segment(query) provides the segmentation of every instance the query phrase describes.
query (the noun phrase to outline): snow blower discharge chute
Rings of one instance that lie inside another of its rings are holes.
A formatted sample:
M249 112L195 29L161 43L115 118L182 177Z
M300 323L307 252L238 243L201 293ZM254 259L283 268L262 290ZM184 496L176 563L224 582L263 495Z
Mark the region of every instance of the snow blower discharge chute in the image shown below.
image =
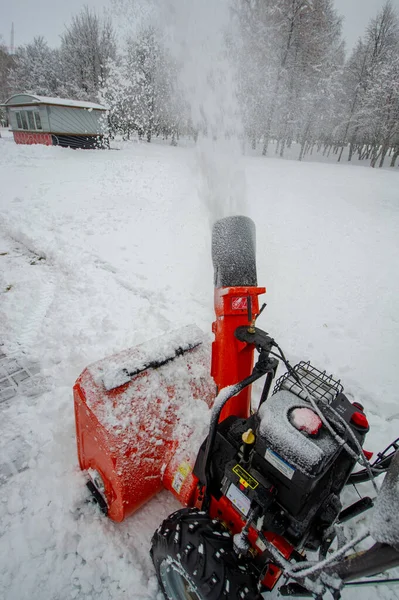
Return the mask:
M363 579L399 565L399 456L397 439L372 462L363 445L369 426L363 407L345 396L340 382L304 361L292 367L277 342L255 324L260 312L258 297L267 291L257 285L255 227L249 218L239 216L222 219L214 224L212 241L215 316L212 345L197 327L186 327L100 361L86 368L73 387L79 465L88 474L88 488L103 512L114 521L123 521L163 488L171 491L184 507L168 517L153 534L151 554L162 591L169 600L216 600L224 598L258 600L278 584L282 596L307 596L321 598L328 590L338 599L343 586L365 584ZM374 506L374 498L364 497L344 509L339 496L346 485L372 481L376 491L375 477L390 470L379 493L370 530L347 542L341 524ZM191 413L209 416L209 428L200 440ZM251 384L265 376L263 390L255 408L251 407ZM361 553L347 553L371 533L375 544ZM271 389L280 360L287 369Z

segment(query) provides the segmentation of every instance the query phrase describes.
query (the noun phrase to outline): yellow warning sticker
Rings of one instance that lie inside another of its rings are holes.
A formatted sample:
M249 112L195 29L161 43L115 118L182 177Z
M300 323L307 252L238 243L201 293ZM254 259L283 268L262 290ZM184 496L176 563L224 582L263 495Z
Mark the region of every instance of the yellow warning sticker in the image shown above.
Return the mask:
M252 477L249 473L238 464L231 470L239 477L239 480L240 484L244 486L246 488L248 487L252 489L256 489L256 488L259 484L259 482Z
M179 494L181 490L185 480L192 470L191 465L187 462L182 462L179 466L175 474L172 482L172 486L175 491Z

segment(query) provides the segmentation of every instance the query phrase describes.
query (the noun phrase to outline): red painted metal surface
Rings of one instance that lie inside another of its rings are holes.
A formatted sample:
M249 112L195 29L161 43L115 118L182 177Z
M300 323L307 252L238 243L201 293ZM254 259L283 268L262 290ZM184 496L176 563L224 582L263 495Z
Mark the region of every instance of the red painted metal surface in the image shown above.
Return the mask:
M247 304L249 296L251 300L253 317L257 315L259 311L258 295L265 293L267 289L258 287L231 287L229 288L216 288L214 300L216 319L212 326L212 330L215 335L215 339L212 346L212 363L211 374L219 391L225 387L239 382L251 374L253 365L254 347L239 341L234 337L234 332L237 327L248 324L248 311ZM250 411L251 387L248 387L238 395L229 400L221 415L221 421L231 415L235 415L241 418L249 417Z
M41 144L49 146L52 145L52 138L51 134L47 133L37 133L18 131L13 132L14 139L17 144L26 144L30 145L35 144Z
M79 462L81 469L86 470L93 469L100 474L104 484L109 517L115 521L122 521L163 488L163 472L178 448L178 437L179 413L184 402L186 406L203 400L210 405L214 398L214 385L209 376L209 349L200 346L174 359L172 363L156 369L149 369L136 375L130 382L109 391L105 388L101 374L107 372L111 366L126 361L129 350L92 365L81 374L74 387L75 416ZM181 374L176 382L175 369ZM185 432L188 438L191 432L188 426Z

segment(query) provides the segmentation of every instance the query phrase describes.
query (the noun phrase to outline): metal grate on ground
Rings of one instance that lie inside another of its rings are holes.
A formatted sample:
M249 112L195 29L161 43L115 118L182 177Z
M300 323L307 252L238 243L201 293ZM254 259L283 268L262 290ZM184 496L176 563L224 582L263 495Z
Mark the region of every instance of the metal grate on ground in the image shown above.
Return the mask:
M31 362L20 357L10 357L5 354L2 346L0 346L0 403L13 398L19 394L21 384L23 384L25 389L28 380L34 378L40 371L39 366Z

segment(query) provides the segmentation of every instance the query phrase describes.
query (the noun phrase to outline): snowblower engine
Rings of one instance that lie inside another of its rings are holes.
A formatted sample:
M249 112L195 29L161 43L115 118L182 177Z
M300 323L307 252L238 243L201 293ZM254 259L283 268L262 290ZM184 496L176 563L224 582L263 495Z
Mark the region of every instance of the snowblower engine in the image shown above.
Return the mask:
M255 507L258 520L257 527L282 536L294 546L315 550L320 547L330 526L335 522L342 508L339 496L359 456L369 426L361 405L352 405L342 392L342 386L307 363L299 363L294 371L328 407L329 419L333 421L335 430L352 450L351 456L336 437L324 424L312 407L292 374L285 375L278 380L272 396L260 406L258 411L247 419L240 419L232 416L221 422L218 426L210 464L210 494L218 501L224 496L238 509L245 520ZM200 480L204 480L204 461L206 442L201 448L194 470Z

